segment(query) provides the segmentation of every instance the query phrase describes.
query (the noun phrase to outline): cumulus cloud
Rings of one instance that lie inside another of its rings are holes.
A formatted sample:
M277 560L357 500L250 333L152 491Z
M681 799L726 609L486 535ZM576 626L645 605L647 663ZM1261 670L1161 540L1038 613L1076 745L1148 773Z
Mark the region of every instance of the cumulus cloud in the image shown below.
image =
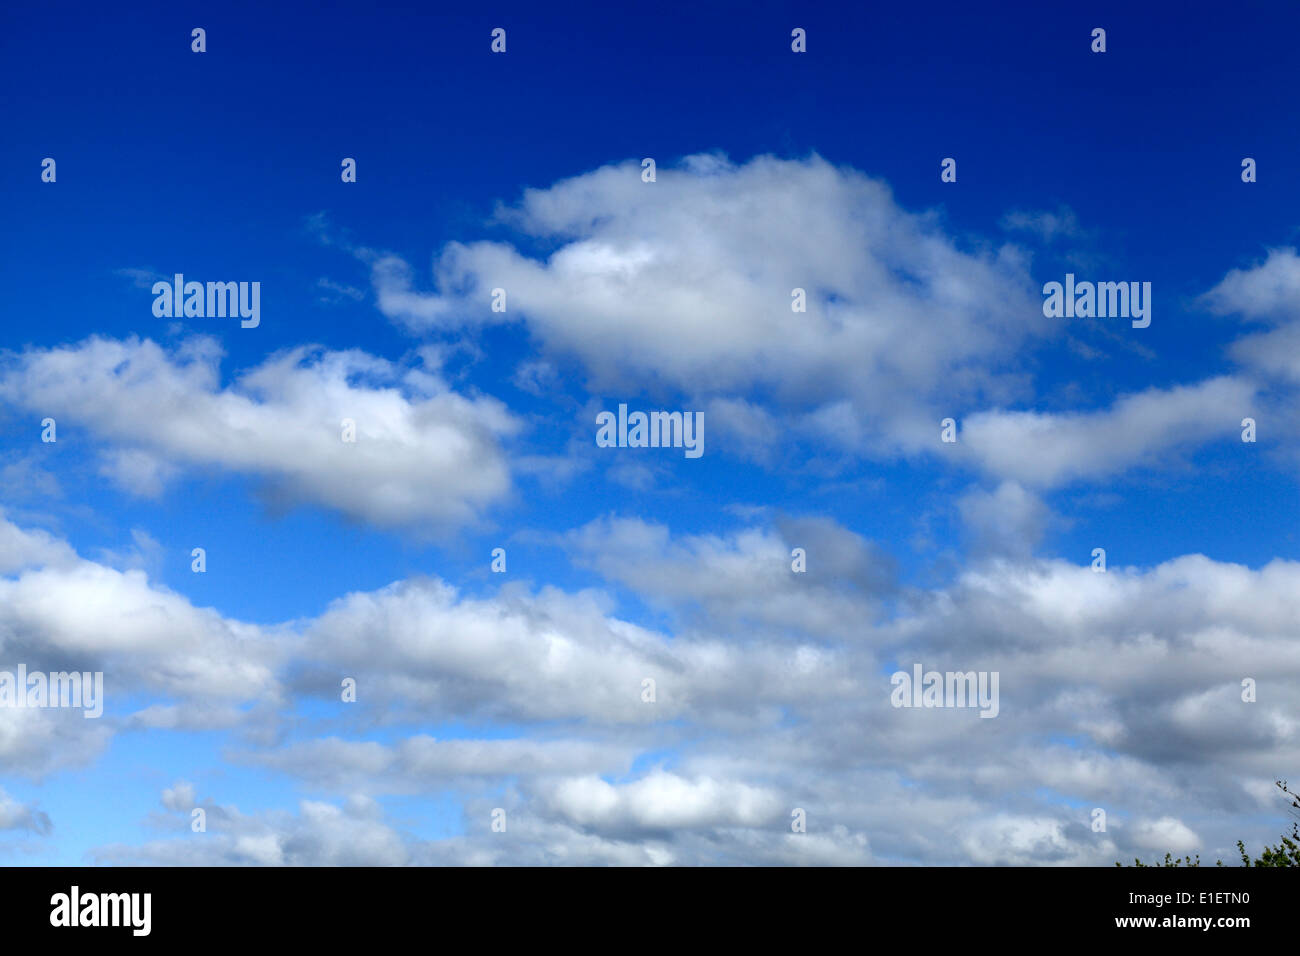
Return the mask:
M77 559L75 552L66 542L41 529L25 529L6 519L3 510L0 510L0 574L10 574L24 568L51 565L66 567L76 563Z
M926 611L887 626L898 629L895 639L918 659L1000 671L1005 716L1008 702L1041 730L1056 725L1066 734L1085 734L1100 747L1161 766L1215 762L1241 776L1276 774L1299 738L1300 726L1289 714L1300 701L1300 661L1286 622L1296 611L1300 564L1277 560L1256 571L1190 554L1146 570L1113 567L1104 573L1059 561L995 562L963 573L956 584L928 597ZM1267 682L1273 692L1255 704L1242 700L1243 679ZM1020 724L1013 712L1008 723Z
M962 421L959 454L987 473L1039 488L1117 474L1135 466L1157 467L1168 464L1175 456L1210 440L1239 436L1241 419L1255 411L1257 389L1246 380L1225 375L1193 385L1151 389L1121 397L1108 408L1095 411L1055 413L997 410L974 413Z
M615 786L597 777L570 778L549 785L541 801L550 811L579 826L596 828L605 833L618 833L630 830L676 830L772 824L785 816L785 808L777 793L744 784L707 778L690 780L671 773L657 771L628 784Z
M410 861L410 850L400 833L384 821L381 807L366 796L353 796L340 805L319 801L301 801L296 814L280 811L246 814L231 806L216 807L207 801L201 802L206 813L206 832L197 836L188 834L191 816L182 802L193 803L193 793L187 793L188 800L179 802L173 790L164 793L164 805L177 814L169 823L174 830L187 832L184 836L153 840L140 845L113 844L97 848L91 856L99 865L214 866L400 866Z
M596 520L567 535L566 542L579 561L600 571L606 578L623 583L653 605L678 611L686 621L697 611L716 632L744 623L743 632L732 632L734 641L745 642L745 635L776 637L783 635L815 636L817 640L860 633L861 625L875 614L878 599L893 587L893 563L873 543L827 519L782 517L772 529L752 528L726 536L685 536L674 541L668 528L638 518L608 518ZM802 572L794 571L794 549L803 550Z
M418 860L500 862L913 862L1003 864L1104 864L1145 854L1162 834L1191 849L1190 837L1160 822L1176 802L1200 852L1231 859L1231 842L1258 831L1259 789L1291 759L1299 740L1300 670L1289 629L1299 610L1300 564L1278 560L1257 570L1190 555L1146 569L1113 567L1104 574L1061 561L1006 557L973 565L948 587L906 594L892 617L872 620L869 601L845 627L826 615L818 643L768 641L753 630L792 617L797 595L765 563L787 568L789 534L756 530L727 537L673 537L657 525L607 518L573 532L568 545L641 596L661 596L684 624L670 635L639 629L616 617L600 595L505 589L493 598L464 598L440 582L414 582L344 599L307 627L311 655L334 673L358 672L376 710L416 701L427 718L449 713L547 721L559 737L499 743L421 739L392 745L329 740L243 758L300 779L350 792L446 788L480 770L520 781L504 804L468 800L466 815L482 822L494 806L507 807L518 843L499 844L478 831L410 851ZM1000 716L986 722L970 709L901 709L890 706L890 669L915 662L931 669L1000 673ZM674 765L627 774L632 757L670 743L679 751ZM862 556L864 543L829 526L823 539ZM798 806L809 813L809 834L790 834L789 814ZM653 706L640 699L642 674L656 678L660 697ZM1089 826L1092 806L1108 810L1110 829L1098 835ZM803 598L806 613L836 593L814 587ZM1253 675L1261 687L1258 702L1243 701L1241 680Z
M635 754L634 748L596 740L519 738L515 739L460 739L440 740L421 733L392 745L369 741L346 740L334 737L298 742L276 751L247 751L234 756L239 761L276 770L336 791L382 793L415 793L455 783L466 785L474 779L604 772L626 772Z
M113 735L112 729L100 720L86 720L79 709L24 709L0 707L0 767L6 774L42 780L61 770L87 766L103 753ZM13 664L6 664L4 669L12 669Z
M1137 822L1133 828L1133 839L1135 844L1149 850L1170 852L1175 855L1184 854L1197 849L1201 846L1201 840L1195 833L1178 819L1170 816L1165 816L1155 820L1144 820Z
M1031 554L1043 534L1051 514L1040 498L1013 481L1002 483L992 491L973 489L961 497L957 504L963 521L973 536L975 549L981 552L1023 557Z
M31 804L25 804L17 800L0 788L0 830L9 831L26 831L39 836L48 835L52 829L52 822L49 816Z
M96 863L123 865L274 866L394 866L401 865L488 866L492 865L659 866L687 863L714 865L861 865L872 861L867 836L839 825L821 833L795 835L778 823L772 827L757 805L766 798L746 787L711 781L689 782L657 777L614 793L619 819L635 823L623 837L564 820L566 810L586 814L573 782L561 787L560 811L539 799L534 807L516 805L517 793L486 801L477 798L467 807L463 834L435 840L421 840L387 819L379 803L355 793L341 802L301 801L295 811L240 812L239 808L203 800L209 828L201 837L190 836L187 808L167 804L172 813L155 816L153 825L177 834L137 845L111 844L91 853ZM507 829L493 832L492 823L502 809ZM740 800L739 808L728 805L731 798Z
M772 642L742 648L712 633L674 638L613 616L608 597L597 592L566 593L551 587L532 593L515 586L489 598L469 598L436 578L401 581L378 591L348 595L306 626L302 659L295 665L294 684L300 689L337 695L338 673L357 677L359 703L364 691L394 718L413 707L426 718L458 716L500 719L580 720L611 725L641 725L684 717L705 721L761 712L783 701L848 693L835 652L803 643L793 646ZM646 703L647 681L654 681L655 704Z
M1300 257L1294 247L1271 249L1263 262L1245 269L1232 268L1218 284L1201 297L1202 304L1218 314L1239 314L1251 320L1275 321L1294 319L1300 312Z
M1292 384L1300 382L1300 258L1294 248L1272 249L1263 262L1247 269L1231 269L1220 282L1199 299L1202 305L1221 315L1239 315L1248 320L1270 326L1268 330L1247 335L1234 342L1230 350L1232 358L1265 375ZM1294 420L1293 410L1286 414L1287 419ZM1295 434L1295 428L1288 428L1289 434Z
M344 799L249 815L203 800L183 781L162 794L177 837L99 850L100 862L247 864L566 863L1105 863L1163 849L1231 858L1231 842L1259 832L1260 789L1292 758L1300 741L1300 664L1292 632L1300 607L1300 563L1277 560L1255 570L1191 554L1147 569L1112 567L1105 574L1057 560L1003 557L973 564L946 587L891 592L876 575L870 543L824 519L789 519L720 536L675 536L638 520L604 519L574 531L565 544L636 595L660 595L676 623L668 632L639 627L620 617L610 593L512 586L475 598L428 577L341 598L316 618L261 628L232 621L151 584L141 570L120 571L85 561L52 536L0 524L11 575L0 580L0 633L5 657L104 668L110 685L169 698L132 716L140 727L194 726L243 701L289 714L287 687L337 698L340 674L358 678L356 713L367 719L471 720L507 728L502 736L441 740L423 732L380 743L327 734L247 743L232 759L281 773ZM93 759L114 729L75 712L0 709L0 759L9 771L37 775ZM971 709L891 707L889 671L915 662L929 669L1000 673L999 718L983 721ZM377 795L458 793L466 808L463 834L419 841L384 819ZM808 541L809 578L790 574L788 545ZM208 813L206 840L192 841L184 828L193 805ZM510 814L509 841L487 827L495 806ZM1087 826L1093 805L1107 809L1110 827L1100 835ZM642 760L667 746L675 750L672 767ZM808 814L807 834L789 830L796 807ZM1246 677L1257 681L1257 701L1242 700ZM653 703L642 696L647 676L658 684ZM819 559L835 570L816 579L810 570Z
M66 542L38 530L22 529L0 515L0 668L12 671L21 663L29 672L103 672L103 718L87 720L80 708L29 709L0 706L0 763L8 772L40 777L63 767L85 765L104 748L122 716L120 702L140 693L172 703L152 705L125 720L140 726L237 726L251 717L239 708L249 704L269 707L279 703L278 661L293 636L266 632L256 626L227 618L210 608L196 608L188 599L153 582L138 567L121 570L80 558ZM210 722L214 709L225 707L225 721ZM170 713L170 721L157 721L160 711Z
M35 669L39 659L80 671L110 670L114 678L131 686L182 696L209 696L253 699L273 694L276 684L271 665L274 650L259 628L226 619L212 609L195 608L185 597L150 583L142 570L120 571L84 561L67 568L51 567L25 571L13 579L0 579L0 629L5 657Z
M1094 861L1093 849L1069 834L1070 827L1058 819L1017 815L999 814L988 819L979 821L962 836L962 846L972 863L979 865L1088 865ZM1104 838L1100 842L1113 849L1113 842ZM1082 830L1082 825L1075 825L1074 830Z
M196 805L196 794L194 786L187 782L181 781L172 787L164 790L161 798L164 806L171 810L187 812Z
M560 247L540 260L505 242L449 243L434 261L435 291L420 292L411 266L393 255L369 254L379 309L417 333L520 320L549 349L582 359L596 389L663 382L691 396L733 398L741 389L765 388L793 408L814 409L850 394L864 432L855 442L898 430L900 416L922 409L928 425L934 400L1008 393L996 372L1017 344L1047 331L1020 256L1013 248L964 250L944 235L935 216L903 210L882 182L814 156L802 161L760 157L739 165L715 155L696 155L673 168L661 167L655 184L642 184L637 163L614 164L525 194L518 206L502 210L500 219L529 240L543 239ZM745 440L762 439L762 420L731 406ZM507 289L508 311L492 313L488 291ZM807 312L791 311L794 288L807 291Z
M806 442L827 452L876 457L943 455L1029 488L1097 479L1136 466L1165 467L1181 452L1228 434L1252 408L1255 388L1232 376L1116 396L1110 408L1070 413L1010 409L1033 399L1028 357L1040 342L1066 333L1045 319L1023 255L1015 246L967 248L944 232L938 216L900 208L884 183L814 156L798 161L761 156L741 164L710 154L691 156L643 184L637 163L615 163L525 194L497 215L518 241L449 242L434 259L432 291L422 291L412 266L395 255L364 250L380 310L415 334L443 334L508 322L523 322L543 351L581 360L592 392L673 389L706 410L720 450L771 467L782 441ZM1231 274L1207 301L1265 312L1283 307L1294 254L1288 250L1271 257L1266 276ZM1072 212L1011 214L1002 221L1005 229L1037 231L1047 239L1078 233ZM962 418L963 446L953 451L937 446L938 421L951 415ZM1300 349L1270 349L1246 340L1238 348L1265 364L1287 364ZM496 287L508 291L508 311L492 312L489 292ZM791 312L791 290L807 292L807 313ZM542 258L528 252L540 241L553 251Z
M304 346L277 354L222 386L219 373L220 350L213 339L197 336L170 353L150 340L92 338L73 346L31 350L9 356L0 375L0 398L88 430L107 445L102 471L140 494L157 494L178 468L218 468L259 477L288 502L312 502L385 527L416 525L443 527L473 521L482 509L508 493L511 475L499 442L517 432L519 425L500 402L486 397L465 397L449 389L434 366L403 367L356 350L335 352ZM354 421L356 442L343 442L343 419Z

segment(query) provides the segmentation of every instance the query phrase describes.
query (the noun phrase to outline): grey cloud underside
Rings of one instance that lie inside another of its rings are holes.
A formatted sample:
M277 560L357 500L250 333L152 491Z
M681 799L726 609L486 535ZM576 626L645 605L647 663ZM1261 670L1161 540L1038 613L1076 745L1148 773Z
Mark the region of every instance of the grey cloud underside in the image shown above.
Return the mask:
M228 758L279 772L345 802L306 801L297 813L245 813L208 804L189 784L168 789L157 825L175 832L143 845L103 847L96 854L104 862L249 864L491 862L546 863L1106 863L1155 850L1161 837L1224 856L1270 806L1269 782L1297 754L1300 666L1291 632L1300 607L1300 564L1280 560L1256 571L1191 554L1148 569L1113 568L1104 574L1058 561L993 559L973 565L946 589L916 593L864 575L870 543L828 521L753 527L728 536L680 537L632 518L578 528L567 539L575 557L618 554L619 586L660 602L678 629L665 634L621 620L610 594L515 588L472 598L433 578L342 597L315 619L270 627L231 621L150 583L141 572L124 573L80 559L51 536L3 524L5 578L0 651L50 666L71 648L104 668L107 682L157 701L134 715L85 722L77 712L0 710L0 764L9 775L49 774L51 751L95 760L112 737L143 722L159 731L223 711L240 738ZM888 674L900 660L939 670L999 670L1002 713L986 721L975 710L894 708ZM420 840L378 810L377 796L451 793L464 806L463 837ZM294 720L296 693L337 702L340 674L356 678L359 696L310 739L282 744L276 728ZM841 571L809 582L789 571L790 534L840 549ZM440 740L402 727L446 718L525 725L505 738ZM92 620L72 601L35 599L49 592L40 574L65 575L103 593ZM358 720L397 731L389 745L345 739ZM702 582L762 581L747 603ZM670 763L633 770L637 758L669 745L680 754ZM203 841L189 833L190 808L210 808ZM1108 832L1092 833L1086 810L1107 808ZM1258 703L1241 701L1241 679L1258 681ZM808 834L789 831L796 807L808 815ZM507 811L507 833L491 832L492 809ZM641 699L646 676L656 681L656 702ZM93 725L89 736L68 731L72 719ZM902 609L885 615L886 596Z

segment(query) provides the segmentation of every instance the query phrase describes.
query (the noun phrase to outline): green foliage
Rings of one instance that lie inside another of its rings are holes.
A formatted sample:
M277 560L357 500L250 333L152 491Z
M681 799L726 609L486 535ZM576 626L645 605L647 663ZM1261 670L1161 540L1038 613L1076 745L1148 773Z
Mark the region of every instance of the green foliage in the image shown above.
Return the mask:
M1252 861L1243 841L1236 841L1243 867L1300 867L1300 823L1293 822L1291 834L1282 836L1279 844L1272 846L1266 844L1261 855ZM1133 866L1138 867L1152 866L1159 867L1201 867L1199 853L1194 860L1189 855L1179 859L1166 852L1163 862L1145 863L1135 858ZM1287 781L1278 780L1275 785L1291 800L1292 812L1300 811L1300 796L1288 789ZM1215 865L1224 866L1220 859ZM1124 866L1117 861L1115 866Z
M1237 844L1244 866L1268 867L1300 867L1300 824L1294 824L1290 837L1284 835L1278 845L1271 847L1266 845L1261 856L1252 862L1241 840Z
M1190 856L1186 856L1181 859L1172 857L1171 853L1166 853L1165 857L1163 862L1149 863L1143 863L1136 857L1133 866L1138 867L1177 867L1181 866L1192 867L1197 867L1201 866L1199 854L1196 857L1194 862ZM1222 861L1218 861L1216 865L1223 866ZM1118 861L1115 866L1123 866Z

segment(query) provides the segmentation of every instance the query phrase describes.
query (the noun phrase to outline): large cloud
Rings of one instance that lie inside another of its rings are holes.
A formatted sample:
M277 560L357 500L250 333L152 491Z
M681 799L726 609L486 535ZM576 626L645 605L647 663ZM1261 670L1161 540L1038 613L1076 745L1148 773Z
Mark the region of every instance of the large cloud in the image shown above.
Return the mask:
M1228 440L1240 446L1241 419L1259 414L1255 386L1240 378L1224 376L1196 384L1165 389L1154 388L1121 397L1111 407L1096 411L1059 413L995 410L976 413L963 420L957 455L988 473L1042 488L1114 475L1137 466L1153 468L1168 464L1174 457L1211 440Z
M1047 330L1021 255L1012 248L966 250L943 234L935 215L910 213L897 205L885 183L815 157L800 161L761 157L739 166L716 156L697 155L672 168L661 167L656 183L642 183L639 163L609 165L542 190L526 190L520 205L501 214L523 237L520 247L541 242L555 249L542 260L503 242L449 243L435 261L436 292L417 292L409 265L392 255L373 257L373 279L381 310L416 332L522 319L546 347L581 358L599 391L662 383L699 398L760 388L797 407L814 408L851 395L869 433L902 432L900 418L920 413L928 424L936 402L1008 394L1013 385L996 375L1021 341ZM507 312L492 312L489 293L494 287L507 290ZM807 313L792 313L791 292L799 287L808 293Z
M601 593L507 587L489 596L469 597L432 578L346 596L312 621L258 628L229 621L148 583L141 571L119 571L76 558L55 537L3 527L12 577L0 579L4 650L31 658L99 663L125 687L169 698L181 710L249 700L291 716L287 685L337 698L340 677L358 677L358 699L295 729L292 742L250 740L236 757L346 797L344 806L307 800L298 813L246 815L209 803L210 834L101 850L103 862L324 863L527 862L685 863L784 862L1105 863L1169 847L1230 859L1232 841L1275 836L1259 823L1273 776L1286 774L1300 749L1300 662L1292 629L1300 610L1300 564L1278 560L1256 570L1191 554L1147 569L1113 567L1104 573L1059 561L1005 558L973 565L948 586L928 591L883 591L854 610L856 628L816 616L818 602L837 601L842 578L785 579L789 541L809 540L809 562L831 558L848 580L869 544L827 521L744 528L726 536L674 538L657 526L615 518L584 527L565 541L587 560L609 546L621 585L643 599L658 594L687 626L674 635L635 626ZM984 721L972 709L891 707L889 673L916 663L939 670L999 672L1000 714ZM104 740L67 726L80 713L5 710L0 752L12 772L48 772L47 748L88 759ZM457 794L465 809L462 835L439 841L416 840L385 821L375 798L410 793ZM384 743L341 736L357 720L471 721L496 730L484 739L439 740L422 733ZM179 785L163 797L178 832L195 794ZM754 603L718 599L705 575L715 575ZM509 811L510 831L495 835L487 823L495 806ZM801 605L817 626L782 633ZM1089 827L1092 807L1108 811L1107 832ZM808 833L791 832L790 813L807 813ZM657 679L657 701L642 700L642 678ZM1254 679L1257 700L1242 700L1242 680Z
M1271 326L1268 330L1248 335L1233 343L1232 354L1236 359L1270 376L1293 384L1300 383L1300 258L1293 247L1270 250L1264 261L1250 268L1230 270L1221 281L1200 299L1203 305L1222 315L1238 314L1247 320Z
M96 864L123 865L206 866L390 866L410 863L410 850L402 836L384 820L380 807L365 796L352 796L340 806L320 801L301 801L297 814L279 812L244 814L236 807L194 800L193 788L186 788L182 802L171 789L164 794L164 805L173 813L153 821L175 831L186 832L186 836L154 840L139 846L115 844L97 848L91 855ZM205 832L190 833L191 807L184 804L193 803L205 811Z
M398 256L365 250L380 310L415 333L440 333L504 322L523 322L546 352L578 357L589 375L588 389L610 401L640 392L677 394L707 412L718 447L770 465L782 440L849 455L942 457L1027 486L1051 487L1110 476L1135 466L1164 467L1183 452L1229 435L1258 410L1255 384L1226 374L1195 383L1114 395L1109 406L1072 413L1036 411L1030 381L1037 342L1064 333L1059 321L1044 319L1026 253L1012 246L969 245L945 233L938 215L903 210L882 182L820 159L783 160L765 155L740 165L714 155L695 155L644 183L637 163L614 164L525 193L519 203L498 213L516 241L449 242L433 260L434 291L418 291L414 270ZM1295 276L1294 253L1286 249L1255 272L1230 275L1206 300L1212 307L1272 314L1283 308ZM1289 369L1296 333L1289 327L1237 348L1255 364ZM956 450L939 443L939 421L960 419L964 433ZM793 288L808 292L808 312L791 312ZM493 288L507 292L507 311L491 310Z
M506 589L493 598L467 598L436 582L412 582L345 599L307 627L308 656L321 673L359 673L360 705L384 714L414 703L428 719L450 714L541 725L550 739L529 732L526 747L417 739L399 744L304 744L250 759L317 785L405 794L418 786L469 793L472 765L519 782L508 796L466 796L467 835L411 850L417 859L444 862L799 862L890 862L1104 864L1150 853L1156 840L1231 860L1233 840L1275 836L1260 825L1261 807L1281 811L1267 784L1290 768L1300 745L1300 663L1290 625L1300 611L1300 565L1280 560L1256 570L1190 555L1147 569L1114 567L1103 573L1066 562L1025 558L978 563L940 590L893 592L891 617L866 598L849 627L817 616L817 603L835 599L835 577L801 586L788 569L788 544L771 528L748 528L729 536L673 538L660 526L612 518L578 529L566 543L643 600L657 599L687 625L671 636L621 622L604 597ZM915 664L938 670L988 670L1000 673L1000 715L984 721L972 709L900 709L890 706L890 671ZM806 624L793 645L775 639L802 604L809 620L819 621L820 642L808 642ZM493 805L509 810L512 837L499 839L485 828ZM820 539L859 554L866 544L827 524ZM673 751L672 765L629 771L630 757ZM638 696L643 673L659 680L660 700L650 707ZM796 807L808 812L809 833L791 834L788 815ZM1108 830L1091 829L1093 807L1108 811ZM1256 702L1242 700L1246 678L1256 681ZM752 601L719 599L718 585Z
M510 488L510 473L498 442L519 428L504 406L491 398L468 398L449 390L436 367L403 367L358 351L332 352L303 346L274 356L222 387L219 378L220 353L214 339L192 338L170 353L151 341L91 338L77 345L10 355L0 381L0 397L38 414L55 418L64 432L83 427L108 444L104 471L137 493L154 494L179 467L216 467L260 477L287 500L320 504L379 525L438 527L472 521L483 507L501 498ZM356 442L343 441L343 419L355 422Z
M0 763L8 772L40 777L62 767L85 764L99 752L123 721L136 726L232 726L249 721L256 711L242 712L242 707L271 708L283 702L276 671L293 638L224 617L213 609L195 607L183 596L151 582L143 570L117 568L79 558L66 543L44 532L20 528L0 515L0 617L0 668L13 672L22 663L29 672L103 672L103 717L88 720L78 708L23 709L0 706ZM143 699L155 702L129 716L123 708Z
M760 642L743 647L715 632L673 637L614 616L609 598L595 591L570 594L551 587L534 594L515 586L489 598L469 598L438 579L400 581L377 592L348 594L305 627L303 656L294 676L295 686L336 698L341 677L356 678L358 700L393 716L470 717L517 720L577 720L606 725L641 725L684 718L730 720L751 714L769 722L778 716L771 708L790 701L850 694L837 652L807 643Z
M638 519L611 517L595 521L567 535L566 541L579 561L600 571L605 578L630 586L650 604L677 612L683 622L693 622L698 615L713 631L729 632L739 644L760 637L805 636L821 643L834 636L842 639L860 635L863 623L877 614L879 599L893 589L893 562L872 543L827 519L781 518L774 529L753 528L731 536L686 536L673 541L669 528ZM795 571L795 549L803 551L799 571ZM739 634L731 629L740 622L746 626Z

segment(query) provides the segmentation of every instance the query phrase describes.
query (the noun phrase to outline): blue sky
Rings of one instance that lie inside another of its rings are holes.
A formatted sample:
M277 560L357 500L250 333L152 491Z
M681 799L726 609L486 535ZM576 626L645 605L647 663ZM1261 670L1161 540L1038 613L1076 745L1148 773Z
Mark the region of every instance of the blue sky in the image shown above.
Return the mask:
M105 717L29 712L0 735L7 862L1098 863L1180 849L1228 857L1235 839L1274 837L1283 816L1269 786L1296 767L1300 663L1295 644L1300 314L1295 125L1287 122L1296 11L1280 3L1135 11L1123 4L877 10L760 3L627 9L502 5L483 10L141 4L129 15L78 4L16 9L4 29L3 284L8 298L0 376L0 665L105 671ZM889 673L913 665L1002 672L1000 718L891 708ZM259 281L262 321L156 318L150 286L178 272L195 281ZM595 447L595 413L618 408L701 411L706 451ZM1065 277L1152 283L1153 320L1045 318L1041 287ZM1095 833L1083 808L1106 807L1113 825ZM790 834L792 807L809 809L808 833ZM791 287L808 287L808 313L790 312ZM493 807L511 815L506 835L485 826ZM208 807L208 833L190 832L192 807ZM337 437L342 416L358 421L355 447ZM357 703L336 699L344 676L358 679ZM654 674L663 693L647 706L639 681ZM809 552L806 577L790 572L794 547ZM486 308L496 286L510 297L504 316ZM507 29L506 54L489 52L493 27ZM1239 700L1243 677L1260 682L1257 702ZM940 419L952 416L960 440L940 442ZM489 570L494 547L507 549L507 573ZM207 550L207 572L191 572L191 548ZM807 30L807 53L791 52L792 28ZM340 181L342 158L356 158L357 182ZM40 441L45 416L57 419L58 442ZM957 182L940 181L943 158L957 159Z

